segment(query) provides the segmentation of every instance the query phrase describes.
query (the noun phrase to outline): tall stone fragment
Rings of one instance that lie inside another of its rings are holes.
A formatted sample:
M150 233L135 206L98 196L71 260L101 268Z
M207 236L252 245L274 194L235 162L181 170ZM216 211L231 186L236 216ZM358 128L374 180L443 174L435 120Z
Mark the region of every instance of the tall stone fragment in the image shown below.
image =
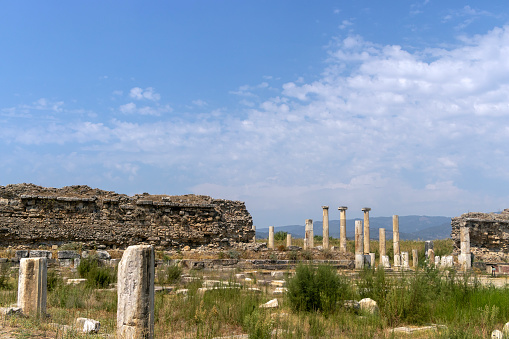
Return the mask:
M355 268L358 269L362 269L364 266L363 242L362 227L362 221L360 220L355 220Z
M346 253L347 251L346 226L346 213L347 207L345 206L341 206L337 208L340 212L340 252L342 253Z
M323 247L324 249L328 249L329 247L329 214L328 212L329 206L322 206L323 212Z
M433 249L434 248L433 241L429 240L427 241L425 241L425 255L426 259L429 259L428 255L429 251L429 249Z
M18 307L20 307L23 314L28 315L43 315L46 311L47 289L47 258L38 257L40 258L24 258L20 259L20 263L18 285Z
M379 247L380 257L385 256L386 254L386 235L385 228L380 228L379 231Z
M269 249L274 249L274 226L269 226L268 246Z
M155 276L154 265L154 248L150 245L137 245L128 247L124 253L118 267L118 276L117 289L118 295L117 318L117 339L154 339L154 280Z
M311 219L306 219L305 224L305 231L304 246L304 250L308 249L312 249L314 246L314 241L313 224L313 220Z
M402 268L407 269L409 268L409 253L407 252L401 252L401 264Z
M253 235L253 243L256 243L256 225L252 225Z
M412 255L413 265L414 269L417 269L418 267L418 250L416 249L412 249Z
M391 268L389 256L385 255L381 256L380 255L381 264L384 269L389 269Z
M428 265L435 266L435 257L434 250L431 248L429 248L427 254Z
M369 211L372 209L368 207L365 207L361 209L364 213L364 234L363 238L364 244L364 254L369 254L370 252L370 232L369 215Z
M460 247L461 253L458 259L460 264L461 264L462 269L466 270L471 268L471 264L472 260L471 261L470 244L470 239L469 228L467 227L462 226L461 228L460 226Z
M399 216L397 215L393 215L393 241L394 261L394 266L397 267L401 265L401 256L399 244Z

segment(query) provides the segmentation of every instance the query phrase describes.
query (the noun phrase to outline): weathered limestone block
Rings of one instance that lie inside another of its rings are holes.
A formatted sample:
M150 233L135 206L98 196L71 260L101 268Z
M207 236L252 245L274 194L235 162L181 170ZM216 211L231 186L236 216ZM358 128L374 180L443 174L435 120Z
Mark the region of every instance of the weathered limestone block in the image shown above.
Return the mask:
M29 257L32 258L43 257L48 259L52 259L52 253L51 251L43 250L31 250L29 253Z
M389 256L385 255L384 255L382 256L381 257L381 264L383 267L383 268L387 269L391 268Z
M413 249L412 251L412 255L413 265L414 269L417 269L418 267L418 251L417 249Z
M435 257L434 250L431 248L429 248L427 252L427 256L428 264L431 265L435 265Z
M311 219L306 219L305 224L305 231L304 246L304 250L308 249L312 249L314 246L314 237L313 224L313 220Z
M433 241L429 240L427 241L425 241L425 258L428 259L429 259L428 254L430 249L433 249L434 247Z
M401 264L402 268L406 269L409 268L409 253L407 252L401 252Z
M128 247L124 253L118 267L118 280L117 285L118 295L117 318L117 338L122 339L152 339L154 336L154 281L155 277L154 262L154 248L150 245L138 245Z
M100 322L92 319L84 318L77 318L76 321L76 328L83 333L96 333L99 331L100 327Z
M21 258L20 263L18 285L18 307L22 308L22 313L27 315L32 314L45 314L46 310L47 288L47 258Z
M24 258L28 258L29 256L29 251L27 250L17 250L15 253L15 257L19 259Z
M372 315L378 314L379 310L379 308L376 302L376 301L373 300L369 298L365 298L359 301L361 311L370 314L374 314Z
M62 259L71 259L80 258L80 254L75 251L67 250L57 251L57 257L59 260Z
M502 331L498 330L494 330L491 334L491 338L494 339L503 339L504 337Z

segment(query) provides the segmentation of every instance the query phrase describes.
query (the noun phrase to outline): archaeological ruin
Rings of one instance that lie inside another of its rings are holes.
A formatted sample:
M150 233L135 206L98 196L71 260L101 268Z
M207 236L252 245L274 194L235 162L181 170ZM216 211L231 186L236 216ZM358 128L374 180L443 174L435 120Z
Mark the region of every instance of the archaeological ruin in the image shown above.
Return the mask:
M452 218L451 223L452 229L451 236L455 243L456 252L464 254L473 254L475 258L488 262L505 262L509 257L509 209L506 209L500 213L466 213L458 217ZM468 233L463 234L463 238L469 236L470 247L466 246L466 239L462 240L461 231L462 227L468 229Z
M82 185L64 187L60 189L42 187L31 184L15 184L0 187L0 246L13 245L60 245L73 242L79 242L91 247L98 246L125 248L130 245L149 244L161 249L173 247L209 245L210 246L254 241L252 218L243 202L218 199L200 195L186 195L178 196L139 194L132 196L92 188Z

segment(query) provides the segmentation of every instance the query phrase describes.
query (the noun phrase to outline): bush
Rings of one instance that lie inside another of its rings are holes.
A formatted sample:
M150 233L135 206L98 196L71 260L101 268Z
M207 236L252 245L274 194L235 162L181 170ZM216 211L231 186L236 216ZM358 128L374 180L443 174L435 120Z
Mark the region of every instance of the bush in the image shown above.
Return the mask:
M274 238L275 241L282 241L286 240L288 232L279 231L275 233Z
M60 286L63 285L63 280L61 276L54 270L52 269L47 271L47 291L49 292L53 291Z
M77 269L79 274L81 278L87 278L86 286L94 288L103 288L108 287L110 283L116 282L116 275L113 269L106 267L102 267L98 259L93 257L89 257L81 260L79 265Z
M158 271L158 280L159 284L173 284L179 281L182 273L182 268L177 264L173 264L160 271Z
M337 309L339 301L345 300L350 293L350 288L348 283L329 266L321 265L316 268L308 265L299 265L296 270L296 275L288 280L288 297L291 307L297 311L321 311L327 315Z

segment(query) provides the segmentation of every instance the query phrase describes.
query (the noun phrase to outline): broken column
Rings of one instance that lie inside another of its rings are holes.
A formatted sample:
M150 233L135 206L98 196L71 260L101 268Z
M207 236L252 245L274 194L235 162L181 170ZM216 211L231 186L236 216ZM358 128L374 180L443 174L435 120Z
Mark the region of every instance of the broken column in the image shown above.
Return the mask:
M253 238L253 242L256 243L256 226L254 225L252 225L252 229L254 232Z
M433 248L429 248L427 252L428 264L428 265L435 266L435 256Z
M370 231L369 226L370 228L369 221L369 211L372 209L368 207L365 207L361 209L364 213L364 234L363 238L364 244L364 254L368 255L370 252Z
M380 261L379 265L381 265L385 268L390 268L390 262L389 258L386 254L386 235L385 228L380 228L379 231L379 243Z
M401 257L399 243L399 216L397 215L393 215L393 242L394 262L394 266L397 267L401 266Z
M462 269L470 269L471 267L471 262L470 243L469 228L467 227L460 227L460 247L461 253L458 259L460 264L461 264Z
M360 220L355 220L355 268L358 269L362 269L364 266L363 242L362 227L362 221Z
M341 206L337 208L340 212L340 252L342 253L346 253L347 251L346 230L346 213L347 207L345 206Z
M324 249L328 249L329 247L329 216L328 212L329 206L322 206L323 212L323 247Z
M408 269L409 267L409 253L407 252L401 252L401 267L405 269Z
M269 226L268 246L269 249L274 249L274 226Z
M286 245L288 247L292 246L292 236L289 232L288 234L287 232Z
M306 219L305 224L305 231L304 246L304 250L309 249L313 249L314 245L313 222L312 219Z
M426 259L429 259L428 255L429 251L429 249L433 249L434 248L433 245L433 241L429 240L427 241L425 241L425 255Z
M47 258L22 258L20 261L18 285L18 300L17 304L21 309L22 313L26 315L43 315L46 311L47 287Z
M131 246L126 249L118 266L118 274L117 291L118 295L117 318L117 338L122 339L153 339L154 335L154 279L155 275L154 266L154 248L150 245L138 245Z
M417 269L418 267L418 250L416 249L412 249L412 255L413 265L414 269Z

